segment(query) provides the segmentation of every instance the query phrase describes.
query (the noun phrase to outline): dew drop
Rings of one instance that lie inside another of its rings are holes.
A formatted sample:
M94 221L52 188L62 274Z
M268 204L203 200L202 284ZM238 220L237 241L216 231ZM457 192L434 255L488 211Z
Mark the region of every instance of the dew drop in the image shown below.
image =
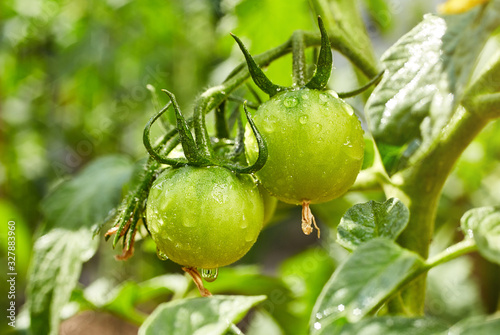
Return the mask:
M168 256L164 253L157 247L156 252L159 259L164 261L167 260L168 260Z
M192 220L188 218L184 219L186 220L182 220L182 225L185 227L194 227L196 224L195 220Z
M286 97L284 100L283 104L287 107L291 108L292 107L296 106L298 103L298 99L294 97Z
M263 127L266 132L273 132L275 129L275 121L268 118L267 118L263 121L266 121L263 123Z
M218 276L218 268L213 268L215 269L201 269L201 275L204 280L208 282L212 282L216 280Z
M327 95L323 93L319 95L320 100L324 102L327 102L329 99Z
M240 228L242 229L246 229L248 226L248 221L246 219L245 215L243 215L241 221Z
M245 241L247 242L251 242L255 240L255 238L254 234L250 231L245 235Z
M352 313L354 316L360 316L362 314L362 310L358 308L355 308Z
M301 117L300 115L299 122L302 124L306 124L308 120L308 116L306 115L302 115Z
M315 130L319 132L322 130L322 125L319 123L315 123Z
M322 326L320 322L316 322L315 324L314 322L314 328L317 330L321 329Z

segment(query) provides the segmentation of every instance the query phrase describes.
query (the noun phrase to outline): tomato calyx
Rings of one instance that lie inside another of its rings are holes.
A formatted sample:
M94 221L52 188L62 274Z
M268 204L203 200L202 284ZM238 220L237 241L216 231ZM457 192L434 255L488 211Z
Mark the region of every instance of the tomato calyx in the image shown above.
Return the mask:
M321 44L315 72L307 84L302 85L304 72L304 48L303 37L299 30L292 37L292 51L294 59L293 65L294 69L294 76L297 82L291 87L286 87L274 84L264 73L255 61L241 40L234 34L230 34L236 41L245 57L249 72L254 82L260 89L271 97L281 92L286 91L307 88L317 90L323 90L327 89L327 85L330 77L333 65L333 59L330 40L329 41L328 33L320 16L318 16L318 25L321 35ZM343 98L352 97L362 93L370 87L377 84L380 80L384 72L383 70L367 83L361 87L351 91L338 93L339 98ZM294 85L299 83L298 87Z
M327 85L330 77L333 64L333 60L331 46L330 41L322 20L320 16L318 16L318 25L320 30L321 36L321 45L317 63L316 71L311 79L305 86L310 89L323 90Z
M315 73L308 83L300 87L319 90L323 90L327 86L330 76L333 64L333 59L330 41L322 20L318 15L318 24L321 34L321 45ZM255 84L263 91L271 97L283 91L294 89L293 87L285 87L275 84L268 78L257 64L241 40L235 35L231 33L231 35L235 40L243 53L247 63L250 74ZM303 60L304 44L300 42L303 37L299 34L294 34L292 38L294 43L293 52L295 58L300 58L301 60L294 62L294 72L298 72L302 78L304 71L302 68L304 64ZM300 82L304 79L300 79Z
M250 174L258 171L263 167L267 160L267 146L259 131L255 125L249 112L248 111L246 101L243 104L245 114L248 122L258 143L259 151L259 156L255 163L249 166L245 166L222 159L213 155L206 155L206 148L201 148L200 144L196 142L190 130L188 123L184 117L176 100L174 94L166 90L161 90L169 96L170 102L149 120L144 129L143 136L143 143L150 156L158 162L163 164L167 164L173 167L179 167L187 165L198 166L219 166L224 167L236 173L243 174ZM161 154L154 149L150 140L150 130L152 125L168 110L171 105L175 110L177 130L184 154L185 158L171 158ZM234 155L229 155L230 160L241 154L241 147L235 147ZM242 139L236 143L242 142ZM214 150L207 150L210 152Z

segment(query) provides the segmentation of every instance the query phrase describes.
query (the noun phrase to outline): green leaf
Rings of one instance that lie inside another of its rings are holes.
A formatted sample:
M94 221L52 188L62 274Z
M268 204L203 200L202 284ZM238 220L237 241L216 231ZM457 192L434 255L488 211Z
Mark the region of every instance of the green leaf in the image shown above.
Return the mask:
M376 238L358 247L346 261L335 272L324 288L315 305L310 322L312 334L320 334L325 327L332 323L356 322L366 315L379 307L399 289L414 278L424 270L423 260L416 254L400 247L395 242L381 238Z
M475 260L471 257L460 257L435 267L430 270L427 277L426 313L442 320L453 323L478 313L482 313L484 308L480 294L480 284L474 276L474 264ZM455 232L451 232L453 238Z
M489 335L498 334L500 327L500 318L486 318L481 316L479 317L475 317L464 320L451 327L448 331L443 333L442 335Z
M409 211L403 203L399 199L391 198L383 203L372 201L351 207L342 218L337 229L337 242L347 249L353 250L362 244L374 238L379 237L395 240L404 229L408 223L409 219Z
M259 308L254 314L251 320L247 332L246 330L246 335L285 335L285 334L276 321L272 316L263 309Z
M461 218L461 226L468 237L473 237L476 242L479 251L481 255L490 261L500 264L500 207L483 207L467 211Z
M266 296L214 296L207 298L202 298L186 299L173 301L159 305L151 315L147 319L139 329L139 335L182 335L186 334L201 335L222 335L230 328L231 324L238 322L246 313L250 308L265 300Z
M77 175L74 179L62 184L49 195L42 204L42 209L45 216L45 224L41 236L35 241L32 259L32 264L29 275L28 294L31 318L31 329L37 334L57 334L59 326L61 309L68 301L80 275L82 263L90 259L96 251L99 243L98 239L92 240L94 227L106 218L110 210L118 204L121 194L121 189L123 185L129 178L132 168L130 161L123 157L113 156L100 159L94 162Z
M321 292L323 287L329 279L334 271L336 265L329 253L322 248L316 247L304 251L287 259L280 265L279 274L282 279L286 283L293 295L293 298L286 307L276 306L273 316L282 326L286 334L307 334L309 326L309 321L312 310L317 299ZM276 296L276 293L267 295L272 299ZM282 301L274 301L277 303Z
M475 70L472 77L471 84L468 88L462 101L462 103L466 109L472 112L480 114L490 118L497 117L500 115L500 80L498 79L500 76L500 32L497 32L487 43L478 61L478 65Z
M144 322L146 315L136 310L135 306L142 302L146 302L163 295L172 294L182 294L186 290L188 285L185 276L178 274L171 274L169 275L164 275L152 278L146 281L139 283L132 281L125 281L117 286L114 281L104 278L100 278L85 289L83 296L87 302L91 303L96 309L102 309L113 313L122 317L127 320L132 321L139 325Z
M433 15L426 15L420 24L400 39L383 55L381 60L386 71L382 80L376 88L367 103L366 110L371 131L383 156L384 164L388 172L392 174L406 167L408 163L414 164L431 145L434 139L438 137L452 116L471 77L474 65L479 54L491 33L500 25L500 0L493 0L485 7L479 6L464 14L441 17ZM389 157L384 156L389 151Z
M226 267L219 269L219 274L217 280L205 283L205 287L213 294L227 294L228 292L239 295L257 295L262 294L267 295L273 292L279 291L283 293L282 298L289 302L291 293L283 282L277 278L263 275L257 266L238 266L236 267Z
M332 335L403 335L424 335L437 334L449 328L446 325L434 319L428 318L387 317L372 317L356 323L347 323L341 327L335 324L330 324L322 330L322 333Z
M291 291L285 280L271 276L263 275L261 269L256 266L244 265L246 266L226 267L219 269L219 277L213 282L205 283L205 287L213 294L231 294L251 296L256 295L266 295L270 298L262 303L259 308L268 311L274 319L282 325L288 335L287 327L297 319L288 309L289 304L296 301L293 296L294 292ZM306 331L308 319L306 319L304 328Z

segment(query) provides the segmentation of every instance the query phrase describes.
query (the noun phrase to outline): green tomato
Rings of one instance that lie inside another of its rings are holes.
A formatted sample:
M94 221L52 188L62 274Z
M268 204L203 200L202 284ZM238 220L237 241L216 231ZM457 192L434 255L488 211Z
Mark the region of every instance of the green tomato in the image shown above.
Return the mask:
M233 263L246 254L255 242L262 228L264 213L263 201L256 183L250 175L237 175L223 167L197 167L188 166L180 168L167 168L151 186L147 204L147 225L153 239L157 245L158 251L177 263L187 267L213 269Z
M363 130L351 106L338 98L335 92L306 89L303 89L279 93L260 106L253 119L268 146L268 159L265 166L256 173L264 188L280 200L290 204L319 203L328 201L343 195L354 182L360 170L363 160L364 149ZM249 162L254 162L259 154L255 138L247 126L245 142Z

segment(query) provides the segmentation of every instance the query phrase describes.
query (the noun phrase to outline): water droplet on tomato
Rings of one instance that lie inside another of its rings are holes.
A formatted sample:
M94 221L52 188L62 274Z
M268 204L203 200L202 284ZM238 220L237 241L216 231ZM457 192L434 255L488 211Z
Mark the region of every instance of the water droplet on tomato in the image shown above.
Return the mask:
M159 259L164 261L167 260L168 260L168 256L164 253L157 247L156 252Z
M243 215L242 220L240 226L240 228L244 229L248 227L248 223L246 219L245 215Z
M275 129L275 121L271 119L267 118L264 120L263 127L266 132L273 132Z
M249 231L245 236L245 240L246 242L250 242L254 241L255 237L252 231Z
M188 218L184 218L186 219L182 220L182 225L185 227L192 227L196 226L196 224L195 220L192 220Z
M319 132L320 131L322 130L322 125L319 123L315 123L315 130Z
M300 115L299 122L302 124L306 124L308 120L308 116L306 115L302 115L301 117Z
M204 280L208 282L212 282L216 280L218 276L218 268L213 268L215 269L201 269L201 275Z
M295 107L298 103L298 99L294 97L286 97L284 100L283 104L287 107L292 108L290 107Z
M324 102L326 102L330 99L329 98L326 94L323 93L319 95L320 100Z

